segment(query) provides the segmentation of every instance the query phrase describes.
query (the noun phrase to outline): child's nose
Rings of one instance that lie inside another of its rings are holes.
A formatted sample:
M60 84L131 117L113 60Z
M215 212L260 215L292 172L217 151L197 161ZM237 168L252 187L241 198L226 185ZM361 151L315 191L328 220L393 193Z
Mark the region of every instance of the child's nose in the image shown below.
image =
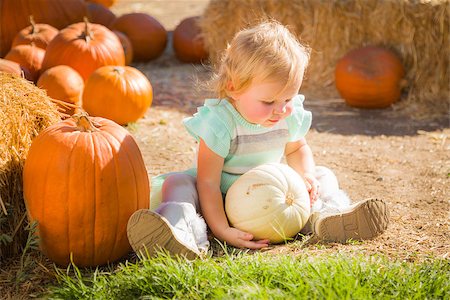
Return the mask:
M287 104L285 103L282 104L275 107L274 112L276 114L282 114L286 113L287 109Z

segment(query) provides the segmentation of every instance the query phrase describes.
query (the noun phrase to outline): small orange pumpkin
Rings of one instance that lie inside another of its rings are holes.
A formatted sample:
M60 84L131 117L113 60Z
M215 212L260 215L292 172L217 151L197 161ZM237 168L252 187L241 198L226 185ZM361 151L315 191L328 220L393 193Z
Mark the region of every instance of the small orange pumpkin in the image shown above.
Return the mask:
M38 87L46 90L48 96L55 99L78 106L81 106L82 94L84 87L84 82L81 76L71 67L64 65L59 65L49 69L42 73L37 82ZM64 114L71 115L75 113L75 108L58 104L61 108Z
M385 48L373 46L368 46L351 51L338 61L335 70L335 82L337 90L348 105L363 108L384 108L389 106L400 98L403 83L403 79L405 72L400 59L394 52Z
M5 57L5 59L13 61L17 63L28 70L30 74L30 81L36 81L39 75L41 69L45 54L45 50L36 46L32 43L33 44L25 44L14 47L9 51Z
M126 66L105 66L96 70L87 80L83 94L83 108L91 115L104 117L123 125L132 122L136 121L143 116L152 103L153 97L153 91L150 82L147 77L134 67Z
M133 57L133 48L130 39L123 33L119 31L115 30L113 32L117 35L123 47L125 56L125 65L129 65L132 63Z
M74 117L53 125L42 131L33 141L24 165L23 176L24 197L30 221L37 221L37 232L41 249L52 261L62 266L67 266L73 256L73 262L78 266L96 266L115 261L131 251L126 232L127 221L134 211L149 207L149 197L150 187L147 173L141 153L135 141L126 129L111 121L103 118L92 118L85 115L75 115Z
M8 73L15 74L24 78L28 80L32 80L29 71L25 68L21 66L17 63L16 62L5 59L0 58L0 71Z
M208 58L208 52L206 51L203 39L201 35L201 30L197 24L200 18L201 17L195 16L197 17L190 17L183 20L180 23L175 29L173 33L173 46L175 54L178 59L183 62L197 63Z
M43 71L57 65L68 65L77 71L82 77L86 81L90 74L99 67L107 65L118 65L123 66L125 63L124 51L119 39L114 33L103 25L89 23L86 18L85 21L71 25L60 31L58 35L49 43L42 66Z
M12 43L12 48L18 45L34 43L39 48L45 49L50 41L57 35L59 31L54 27L50 25L46 24L35 24L34 19L31 15L30 20L31 25L21 30L15 37Z
M129 13L121 16L116 19L111 26L112 30L117 30L124 33L130 40L133 47L133 56L135 61L148 61L157 58L164 52L167 42L167 32L161 23L151 16L144 13Z

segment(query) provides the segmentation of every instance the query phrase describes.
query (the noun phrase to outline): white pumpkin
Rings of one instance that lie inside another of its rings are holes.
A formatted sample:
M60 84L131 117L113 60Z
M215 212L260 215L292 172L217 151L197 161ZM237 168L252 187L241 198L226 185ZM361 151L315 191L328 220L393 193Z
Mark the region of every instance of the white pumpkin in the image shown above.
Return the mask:
M252 169L241 176L229 189L226 196L225 205L226 213L231 226L254 235L254 239L268 239L273 243L278 243L294 236L304 227L310 215L310 204L309 195L303 180L299 174L287 165L278 163L269 163Z

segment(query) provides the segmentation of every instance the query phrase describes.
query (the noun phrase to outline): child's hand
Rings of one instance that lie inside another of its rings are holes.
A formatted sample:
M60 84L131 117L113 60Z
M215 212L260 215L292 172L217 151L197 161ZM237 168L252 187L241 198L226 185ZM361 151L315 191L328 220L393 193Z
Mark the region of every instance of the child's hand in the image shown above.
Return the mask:
M309 193L310 198L310 202L311 208L316 200L317 200L319 192L319 188L320 184L319 182L313 174L309 173L304 173L303 176L306 186L307 189Z
M236 247L240 248L259 249L269 246L269 240L265 239L256 241L252 241L253 235L249 233L239 230L233 227L229 227L223 231L221 235L221 239L225 241L229 244Z

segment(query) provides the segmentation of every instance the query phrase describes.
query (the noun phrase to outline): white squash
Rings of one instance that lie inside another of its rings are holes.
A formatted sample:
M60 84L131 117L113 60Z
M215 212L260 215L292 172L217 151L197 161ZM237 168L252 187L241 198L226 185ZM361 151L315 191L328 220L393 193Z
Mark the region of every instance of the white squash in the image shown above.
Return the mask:
M305 225L310 215L310 204L309 195L303 180L299 174L287 165L278 163L269 163L252 169L241 176L229 189L226 196L225 205L226 213L231 226L254 235L254 239L268 239L273 243L279 243L296 235Z

